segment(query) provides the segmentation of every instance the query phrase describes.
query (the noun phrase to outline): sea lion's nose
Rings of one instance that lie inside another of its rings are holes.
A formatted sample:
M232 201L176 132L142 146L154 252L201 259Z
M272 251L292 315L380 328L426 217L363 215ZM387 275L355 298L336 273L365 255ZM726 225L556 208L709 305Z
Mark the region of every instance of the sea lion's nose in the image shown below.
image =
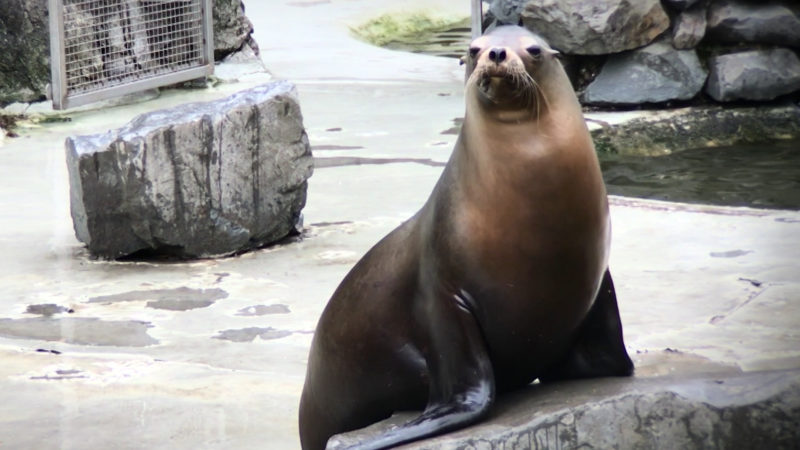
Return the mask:
M489 53L488 56L490 60L498 64L505 60L507 55L505 48L492 48Z

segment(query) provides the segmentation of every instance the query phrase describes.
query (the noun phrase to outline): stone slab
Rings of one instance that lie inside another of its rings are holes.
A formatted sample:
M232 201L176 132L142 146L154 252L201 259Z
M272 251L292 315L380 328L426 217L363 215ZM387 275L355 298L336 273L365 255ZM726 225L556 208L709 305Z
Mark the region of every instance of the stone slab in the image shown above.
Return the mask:
M107 258L116 258L144 252L182 257L208 257L232 254L279 241L297 228L306 197L307 181L313 170L313 163L294 86L283 81L265 84L213 102L192 103L140 115L122 128L101 134L70 137L66 141L71 196L70 205L76 234L92 254Z
M398 447L402 449L578 449L632 448L669 449L747 448L795 449L800 439L800 370L737 374L720 374L708 376L584 380L532 386L522 391L501 398L488 419L466 429ZM335 436L331 439L344 444L354 444L371 435L412 418L416 414L401 414L360 431Z

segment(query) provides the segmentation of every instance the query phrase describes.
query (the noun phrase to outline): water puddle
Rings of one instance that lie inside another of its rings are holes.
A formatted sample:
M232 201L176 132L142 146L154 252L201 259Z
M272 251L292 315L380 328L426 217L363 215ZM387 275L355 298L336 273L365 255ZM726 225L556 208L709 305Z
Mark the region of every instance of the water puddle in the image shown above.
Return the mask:
M213 337L216 339L227 340L233 342L251 342L257 337L263 340L270 340L279 339L291 335L293 331L275 329L271 327L262 328L256 327L247 327L249 328L237 329L231 329L222 331L216 336Z
M394 50L445 57L460 58L465 55L467 49L471 41L471 31L469 27L465 26L459 26L442 31L430 33L425 33L413 38L405 38L401 40L393 40L382 46Z
M291 312L288 306L283 304L273 304L269 305L256 305L247 307L239 310L236 314L238 316L258 316L278 314L287 314Z
M228 297L228 293L220 288L202 289L181 287L172 289L160 289L132 291L116 294L93 297L87 302L92 303L110 303L149 300L145 307L156 309L176 311L185 311L198 308L208 307L217 301Z
M434 161L428 158L386 158L364 157L342 156L340 157L315 157L314 160L315 169L346 166L367 165L376 165L400 163L414 163L434 167L441 167L446 166L444 162Z
M18 339L28 339L63 342L69 344L103 346L140 347L158 344L157 340L151 337L146 331L152 326L146 322L132 320L126 321L105 321L95 318L65 318L55 319L43 317L39 318L11 319L0 319L0 336Z
M600 154L601 164L609 193L615 195L672 201L730 206L745 206L763 208L800 210L800 140L789 140L772 143L754 144L685 150L668 155L655 157L611 155Z

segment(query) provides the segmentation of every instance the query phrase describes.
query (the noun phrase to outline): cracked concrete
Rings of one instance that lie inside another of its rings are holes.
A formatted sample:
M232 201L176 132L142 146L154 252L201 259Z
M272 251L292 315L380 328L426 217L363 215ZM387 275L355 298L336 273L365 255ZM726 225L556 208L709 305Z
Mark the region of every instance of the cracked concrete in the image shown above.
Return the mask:
M163 91L157 98L104 109L67 112L72 121L26 126L0 146L0 344L2 398L0 405L0 446L7 448L299 448L296 415L311 336L321 309L343 276L368 248L422 206L449 155L456 135L444 133L463 112L462 71L454 60L394 52L369 46L349 38L347 26L387 11L387 5L367 0L304 2L283 0L247 8L265 61L276 76L297 82L306 128L317 158L352 158L322 163L309 182L304 236L276 246L229 258L188 261L103 261L91 259L75 238L70 219L63 142L68 135L96 133L120 126L139 113L176 104L222 97L270 79L270 75L223 64L218 69L240 80L204 90ZM644 386L706 389L710 373L725 380L741 376L742 389L762 385L756 374L779 370L795 387L800 365L800 212L691 205L615 197L610 201L614 232L611 265L615 275L627 344L638 369L630 387L607 380L537 388L500 400L495 417L511 417L521 426L555 408L570 408L592 399L592 391L608 384L624 391ZM451 1L400 0L391 6L398 9L438 8L455 13L469 5ZM478 439L487 428L506 430L510 425L491 421L461 433ZM357 162L386 161L381 164L353 164Z

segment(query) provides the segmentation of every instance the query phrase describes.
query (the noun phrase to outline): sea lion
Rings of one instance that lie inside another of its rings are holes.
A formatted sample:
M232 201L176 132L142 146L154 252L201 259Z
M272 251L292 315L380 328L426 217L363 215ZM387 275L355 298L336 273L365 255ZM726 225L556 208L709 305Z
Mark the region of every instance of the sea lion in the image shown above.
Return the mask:
M625 349L612 279L607 267L610 233L607 197L594 148L574 92L555 52L542 38L520 27L501 27L473 41L464 60L467 66L465 119L452 155L423 209L376 244L344 278L321 315L311 347L299 415L300 436L303 449L322 449L331 435L360 428L390 416L395 411L425 408L420 416L357 447L363 449L385 448L463 427L483 418L499 393L526 385L538 378L542 382L582 377L630 375L634 367Z

